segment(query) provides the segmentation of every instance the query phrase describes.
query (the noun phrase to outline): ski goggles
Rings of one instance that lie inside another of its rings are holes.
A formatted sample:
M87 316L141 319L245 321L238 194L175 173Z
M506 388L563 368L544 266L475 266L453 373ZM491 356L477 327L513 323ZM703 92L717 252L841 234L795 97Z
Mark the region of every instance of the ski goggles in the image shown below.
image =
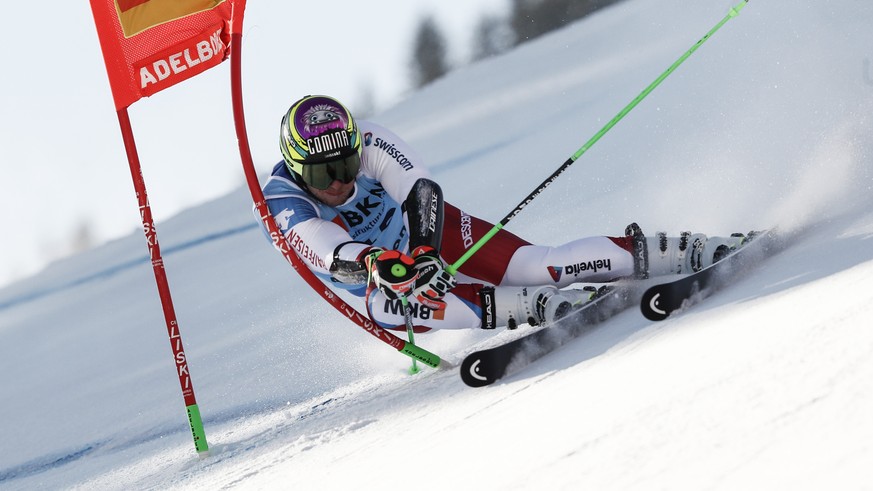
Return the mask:
M307 164L302 166L301 177L307 185L320 190L324 190L328 189L333 181L338 180L345 184L352 182L356 177L360 168L360 156L357 151L346 157L322 163L314 164Z

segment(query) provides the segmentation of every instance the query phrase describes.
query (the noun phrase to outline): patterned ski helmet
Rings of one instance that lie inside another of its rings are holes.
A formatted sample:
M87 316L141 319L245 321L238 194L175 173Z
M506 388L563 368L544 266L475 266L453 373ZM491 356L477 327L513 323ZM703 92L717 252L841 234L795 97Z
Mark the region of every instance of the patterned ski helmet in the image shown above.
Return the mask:
M317 95L309 95L292 104L282 120L280 136L280 148L287 167L291 172L301 176L307 184L319 189L327 189L333 180L339 180L345 183L351 182L356 177L360 164L361 141L357 126L349 111L338 101L330 97Z

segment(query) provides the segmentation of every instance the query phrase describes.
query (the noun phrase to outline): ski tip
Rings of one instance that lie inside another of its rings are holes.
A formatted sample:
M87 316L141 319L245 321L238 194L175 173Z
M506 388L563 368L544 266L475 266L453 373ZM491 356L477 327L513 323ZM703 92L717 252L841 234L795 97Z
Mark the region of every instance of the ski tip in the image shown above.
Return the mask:
M657 287L652 287L645 292L641 300L641 312L648 320L655 321L661 321L667 318L671 312L661 301L661 293Z
M471 387L481 387L489 385L495 382L502 374L488 369L488 365L483 363L483 359L480 353L475 353L466 357L463 361L460 368L461 377L465 384Z

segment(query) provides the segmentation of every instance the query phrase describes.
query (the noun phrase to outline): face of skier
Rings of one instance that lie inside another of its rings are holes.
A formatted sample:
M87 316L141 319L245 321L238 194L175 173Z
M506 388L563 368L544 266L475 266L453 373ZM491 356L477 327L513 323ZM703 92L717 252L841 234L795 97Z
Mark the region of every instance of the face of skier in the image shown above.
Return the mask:
M323 190L307 185L308 190L320 201L326 205L335 207L344 203L351 195L354 189L355 181L353 180L347 183L334 179L327 188Z

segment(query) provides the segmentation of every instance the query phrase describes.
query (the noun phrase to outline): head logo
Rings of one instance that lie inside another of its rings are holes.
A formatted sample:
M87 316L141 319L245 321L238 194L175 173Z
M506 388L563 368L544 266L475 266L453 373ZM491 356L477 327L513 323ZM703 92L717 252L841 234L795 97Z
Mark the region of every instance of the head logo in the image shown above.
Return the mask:
M551 266L547 268L547 269L554 282L559 282L561 278L563 270L563 267L559 266Z

